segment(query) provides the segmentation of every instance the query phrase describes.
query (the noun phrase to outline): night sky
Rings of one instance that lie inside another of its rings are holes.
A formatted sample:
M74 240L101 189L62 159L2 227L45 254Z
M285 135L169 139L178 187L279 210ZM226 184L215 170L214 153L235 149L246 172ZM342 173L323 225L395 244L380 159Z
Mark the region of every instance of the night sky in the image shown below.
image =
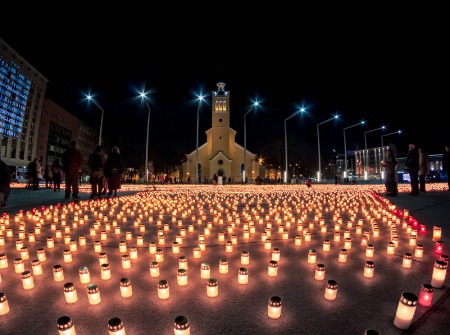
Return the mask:
M447 95L448 52L439 20L418 24L413 17L397 17L394 12L382 17L360 15L350 21L343 18L324 21L285 20L279 16L275 22L270 16L246 17L242 13L226 23L202 17L201 22L188 14L164 20L156 13L146 15L138 13L133 17L100 20L93 14L79 18L52 18L52 24L45 24L38 34L26 33L4 20L0 24L0 37L49 80L46 96L95 129L99 129L101 111L84 99L85 94L92 93L100 106L105 110L103 134L110 144L119 146L126 163L134 165L144 164L148 109L137 98L142 89L149 92L151 112L149 150L149 160L179 164L187 153L196 149L196 94L209 94L217 89L217 82L224 82L230 94L231 126L237 132L236 141L244 146L243 116L255 99L262 105L247 116L247 149L269 162L284 165L284 120L304 106L308 112L289 119L287 125L289 162L300 162L311 169L317 169L317 125L338 113L340 119L319 125L322 163L330 162L334 154L344 152L343 129L364 120L366 124L345 130L347 150L364 149L364 133L385 125L388 129L366 133L368 147L381 146L381 135L402 130L402 134L385 136L382 142L395 145L398 157L405 156L408 143L424 146L430 153L442 153L445 144L450 143ZM211 100L208 96L200 109L199 145L206 141L205 131L211 127Z

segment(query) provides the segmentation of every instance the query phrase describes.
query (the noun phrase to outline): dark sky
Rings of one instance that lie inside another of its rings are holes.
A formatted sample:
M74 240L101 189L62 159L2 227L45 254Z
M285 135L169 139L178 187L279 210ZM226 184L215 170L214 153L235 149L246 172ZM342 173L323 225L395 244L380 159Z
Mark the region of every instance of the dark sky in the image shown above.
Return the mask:
M387 130L366 133L368 147L381 146L381 136L401 129L403 134L384 136L383 143L397 146L398 156L404 155L410 142L425 146L432 153L441 153L450 139L447 96L448 50L444 30L439 20L416 21L414 16L398 16L398 12L383 13L382 17L365 13L351 17L304 22L301 15L295 20L282 16L253 16L235 15L227 22L202 16L200 21L191 14L164 20L155 12L150 15L135 12L134 16L124 15L119 19L100 19L93 14L81 17L52 19L52 24L45 22L36 33L24 33L30 26L19 29L5 21L1 22L0 37L49 80L46 96L96 129L100 126L101 110L83 100L85 93L95 93L97 102L105 111L103 133L112 145L118 145L127 161L134 165L144 162L148 110L134 99L143 88L151 92L151 108L149 160L179 163L196 145L196 93L210 94L219 82L224 82L231 95L231 127L237 131L236 141L243 146L243 116L254 99L261 101L261 107L247 116L247 149L270 161L284 163L284 120L303 106L307 108L307 115L293 117L287 121L289 162L300 161L317 168L317 124L339 113L340 119L319 126L322 164L333 156L333 148L338 153L344 153L343 129L365 120L366 125L345 130L347 151L364 147L364 132L386 125ZM206 142L205 131L211 127L211 101L209 96L200 113L199 144Z

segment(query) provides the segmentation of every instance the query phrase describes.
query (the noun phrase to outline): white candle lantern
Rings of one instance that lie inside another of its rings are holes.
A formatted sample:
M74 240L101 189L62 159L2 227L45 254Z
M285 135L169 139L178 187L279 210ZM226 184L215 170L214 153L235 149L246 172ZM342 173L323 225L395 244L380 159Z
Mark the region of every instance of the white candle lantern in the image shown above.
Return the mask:
M156 243L154 242L150 242L149 245L149 253L151 254L155 254L156 252Z
M364 277L370 278L373 277L374 271L374 263L371 261L367 261L365 262L364 271Z
M23 272L22 273L22 280L23 288L28 290L34 288L34 281L32 275L30 271L25 271Z
M231 241L227 241L225 247L225 252L229 253L233 251L233 245Z
M209 278L207 282L206 288L207 290L207 296L210 297L214 297L218 296L218 283L216 278Z
M65 263L71 263L72 261L72 254L70 250L71 249L64 249L63 254L63 258Z
M107 240L107 232L105 231L101 231L100 239L103 240Z
M323 251L330 251L330 246L331 248L330 241L328 240L324 240L323 245Z
M38 250L37 248L37 255L38 259L42 262L46 260L46 254L44 249L43 248L39 248ZM0 267L1 269L1 264Z
M109 335L126 335L124 326L123 325L122 320L118 317L114 317L108 320L108 327Z
M101 264L101 279L103 280L107 280L111 279L111 274L110 265L107 263L103 263L105 264Z
M132 240L132 232L131 231L127 231L125 236L126 238L126 240Z
M433 227L433 235L432 239L433 241L437 241L441 240L442 228L441 226L437 225Z
M415 248L415 257L421 258L422 256L423 258L423 245L421 244L417 244Z
M201 247L199 246L195 246L193 249L193 257L196 258L201 258ZM230 244L231 246L231 241Z
M86 237L84 235L80 235L79 238L79 245L82 246L86 246Z
M138 252L136 247L135 246L131 246L129 249L129 253L130 259L137 259L138 257Z
M301 246L302 244L302 235L296 235L295 239L295 243L293 243L297 246Z
M264 243L264 249L269 250L271 249L271 240L270 238L266 238L265 242Z
M102 252L99 255L98 260L99 258L99 265L106 264L108 263L108 258L106 253Z
M324 280L325 274L325 268L324 264L317 264L315 268L315 279L318 280Z
M25 271L24 264L22 258L18 257L20 258L15 258L14 263L15 273L21 273Z
M158 277L160 274L159 265L157 261L154 261L150 263L150 273L151 277Z
M119 244L119 252L121 253L125 253L127 252L127 248L126 241L120 241Z
M418 302L421 306L426 307L430 307L432 304L434 289L433 291L433 286L429 284L423 284L421 288L421 289Z
M101 241L97 241L99 240L95 241L94 242L94 252L101 252L102 250L102 246Z
M372 258L374 255L374 245L372 244L368 244L366 248L366 257Z
M405 292L401 295L394 321L395 326L400 329L408 329L412 321L417 306L418 298L415 294L409 292Z
M247 284L248 282L248 269L245 267L240 267L238 273L238 283L241 284Z
M311 233L309 231L305 231L307 232L304 232L304 240L307 242L311 241Z
M190 335L190 325L187 317L185 316L178 316L175 318L174 325L174 335Z
M57 265L53 266L53 272L54 280L57 281L63 281L64 279L64 273L62 268L61 265Z
M76 240L72 239L71 241L70 239L69 247L70 251L77 251L77 244Z
M155 260L160 263L164 261L163 249L161 248L157 248L156 251L155 256Z
M268 275L271 276L277 276L278 266L278 261L272 260L269 262L268 269Z
M5 294L2 292L0 292L0 316L8 314L10 311L9 304Z
M7 268L8 266L8 260L6 254L0 254L0 269L3 268Z
M341 235L340 232L335 232L334 235L334 242L340 242Z
M444 261L447 265L448 267L448 255L440 255L439 259L440 261Z
M24 246L23 241L24 240L19 239L17 240L16 241L16 250L19 251L20 251L23 246Z
M308 263L312 264L316 263L316 251L314 249L310 249L308 252Z
M345 238L344 247L344 248L348 250L351 249L352 245L352 243L351 238Z
M272 260L276 261L280 261L280 249L278 248L273 248L272 251Z
M160 280L157 285L158 297L160 299L168 299L169 297L169 285L167 280Z
M281 297L277 296L272 296L269 298L268 307L268 317L271 319L277 319L281 317L282 305L282 301Z
M339 262L346 262L347 260L347 249L343 248L344 249L340 249L338 259Z
M76 335L75 328L73 323L69 316L62 316L64 317L60 317L57 321L57 327L59 335Z
M69 282L69 283L64 284L64 293L65 299L67 303L73 303L77 302L78 298L77 297L77 292L73 284L74 283Z
M219 273L224 274L228 273L228 260L225 258L221 258L219 262Z
M179 260L178 264L179 263L178 267L179 269L183 269L187 270L188 268L188 261L186 256L182 256L178 258L180 259Z
M203 240L199 241L198 240L198 244L201 250L201 251L205 251L206 249L206 242Z
M417 236L415 235L410 234L412 235L410 235L409 244L411 246L416 246L416 244Z
M431 285L435 288L443 288L447 270L447 264L445 261L441 261L437 260L439 261L435 261L435 263L432 275Z
M123 269L130 269L131 267L131 260L129 255L127 254L125 254L121 256L122 266Z
M412 264L412 254L410 253L404 253L402 264L403 267L406 268L411 268Z
M122 297L127 298L132 296L132 287L130 278L121 278L119 286L120 286L120 292Z
M83 266L79 268L79 273L80 281L82 284L89 283L90 281L90 275L89 270L87 266Z
M188 270L179 268L177 271L177 283L179 286L183 286L187 285L188 279L187 275L187 271Z
M241 256L241 264L244 265L248 265L250 260L250 256L248 251L242 251Z
M31 230L28 234L28 241L31 243L35 242L35 233L32 231Z
M22 247L20 250L20 254L22 259L25 260L29 259L29 252L27 247Z
M65 234L64 237L64 244L69 244L71 239L71 238L70 234Z
M325 292L324 296L326 300L335 300L337 295L337 290L338 286L336 281L334 280L328 280L327 284L325 288Z
M87 286L88 300L90 304L95 305L100 303L101 302L101 298L99 289L97 285L95 284L91 284Z
M33 275L42 275L43 271L42 269L42 265L39 259L33 259L31 263L32 267Z
M142 246L143 244L143 236L137 236L136 240L136 244L139 246Z
M209 263L201 263L201 278L206 279L210 277L210 267Z
M395 250L395 243L391 241L389 243L388 241L387 250L387 254L394 254Z
M350 229L349 231L348 229L344 231L344 237L345 239L350 238Z

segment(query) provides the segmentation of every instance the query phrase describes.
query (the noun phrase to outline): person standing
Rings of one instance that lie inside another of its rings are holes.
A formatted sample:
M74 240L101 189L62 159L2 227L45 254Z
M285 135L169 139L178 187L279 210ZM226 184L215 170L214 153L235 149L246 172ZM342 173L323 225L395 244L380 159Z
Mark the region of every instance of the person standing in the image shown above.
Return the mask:
M108 200L114 192L114 197L117 197L117 190L121 189L121 180L123 173L123 166L120 154L119 148L115 146L111 151L106 161L105 168L105 175L107 179L108 185Z
M443 171L446 173L447 177L448 191L450 191L450 147L449 145L445 145L445 150L443 154Z
M0 208L4 208L7 207L7 201L9 197L10 193L10 179L9 168L7 164L0 158Z
M81 166L83 162L83 157L82 153L78 150L76 141L72 139L70 147L63 154L62 159L63 167L65 174L65 199L69 199L71 194L73 199L79 199L79 175Z
M91 192L90 199L94 199L97 196L99 200L101 197L103 186L103 182L105 174L105 162L106 160L101 147L102 146L98 145L95 150L89 157L88 161L88 165L91 170L90 176Z
M61 169L62 167L58 158L52 163L51 170L51 171L53 175L53 184L54 192L60 192L61 180Z
M46 188L50 188L52 187L53 179L53 173L52 175L51 169L47 163L45 166L44 173L44 177L46 185Z
M409 148L405 161L405 171L409 173L410 177L411 193L408 194L410 195L419 195L419 183L418 179L419 163L419 155L416 149L415 144L409 144Z
M385 153L385 157L381 164L385 170L385 178L386 196L390 196L394 197L397 196L398 190L395 176L396 172L396 167L398 163L393 154L391 149L387 149Z
M34 191L34 185L36 177L36 159L34 159L28 164L27 168L28 186L29 189L33 189Z
M428 168L427 165L427 154L423 147L419 147L419 168L418 172L419 184L419 192L426 192L426 182L425 180Z

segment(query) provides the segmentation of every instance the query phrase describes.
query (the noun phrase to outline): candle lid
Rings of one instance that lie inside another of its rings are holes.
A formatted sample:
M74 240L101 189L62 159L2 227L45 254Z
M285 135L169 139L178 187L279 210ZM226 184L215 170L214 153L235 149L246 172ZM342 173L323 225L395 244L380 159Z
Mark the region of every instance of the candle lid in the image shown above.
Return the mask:
M73 327L73 323L69 316L62 316L64 317L60 317L57 321L57 326L58 330L64 331L65 330L69 329Z
M98 286L95 284L91 284L87 286L87 290L89 294L91 294L98 293L99 291Z
M326 286L327 289L337 289L337 281L333 280L328 280L328 282Z
M177 316L175 319L174 324L174 328L178 330L185 330L189 328L190 326L188 318L185 316Z
M108 330L112 332L116 332L123 329L124 327L122 322L120 318L118 317L114 317L108 320Z
M120 282L120 286L123 287L127 287L131 286L131 282L130 278L121 278Z
M435 261L435 263L434 267L438 269L447 269L447 263L445 261L441 261L437 260L439 261Z
M429 284L423 284L421 288L422 293L423 292L432 293L433 291L433 286Z
M281 307L282 303L282 301L281 297L277 296L274 295L269 298L269 306L274 307Z
M416 306L418 301L418 297L414 294L409 292L403 292L400 298L400 302L408 306Z
M162 280L158 281L158 288L163 289L167 288L169 287L168 282L167 280Z
M72 282L67 282L69 283L65 283L64 286L64 292L68 292L75 291L75 288Z
M241 267L239 270L239 274L245 275L248 274L248 269L245 267Z
M325 266L324 264L320 264L320 263L316 265L316 270L323 271L325 270Z
M212 277L208 279L207 286L218 286L217 279Z
M6 301L7 300L6 297L5 293L1 292L0 293L0 302L2 302L2 303Z

